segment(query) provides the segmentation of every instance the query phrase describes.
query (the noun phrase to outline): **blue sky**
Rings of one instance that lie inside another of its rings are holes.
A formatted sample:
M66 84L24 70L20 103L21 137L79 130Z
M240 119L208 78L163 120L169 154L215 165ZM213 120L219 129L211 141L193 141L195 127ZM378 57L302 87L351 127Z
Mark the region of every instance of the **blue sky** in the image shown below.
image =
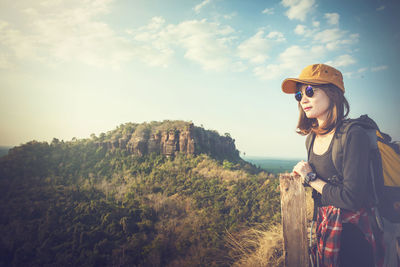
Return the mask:
M68 141L73 137L84 138L114 129L121 123L170 120L185 120L208 129L217 130L220 134L229 133L236 139L236 148L250 156L305 158L304 138L294 133L298 116L297 104L292 95L282 94L280 87L283 78L297 77L303 67L315 63L327 63L342 71L352 117L368 114L377 121L383 131L388 133L396 140L400 140L400 124L399 111L400 90L396 78L399 74L400 1L372 0L337 1L319 0L246 1L230 0L167 1L155 0L142 1L114 0L58 0L18 1L0 0L0 145L15 146L32 140L49 141L54 137Z

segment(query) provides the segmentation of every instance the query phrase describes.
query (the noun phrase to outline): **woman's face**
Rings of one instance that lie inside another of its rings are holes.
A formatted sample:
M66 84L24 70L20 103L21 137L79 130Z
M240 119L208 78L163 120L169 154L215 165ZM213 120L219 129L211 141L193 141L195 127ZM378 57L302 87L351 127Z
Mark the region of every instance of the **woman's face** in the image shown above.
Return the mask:
M306 84L302 84L298 87L302 94L302 98L300 102L301 107L305 113L307 117L311 119L314 118L321 120L325 120L330 104L330 100L326 93L317 85L312 87L314 91L313 97L308 97L305 93L305 89L309 86Z

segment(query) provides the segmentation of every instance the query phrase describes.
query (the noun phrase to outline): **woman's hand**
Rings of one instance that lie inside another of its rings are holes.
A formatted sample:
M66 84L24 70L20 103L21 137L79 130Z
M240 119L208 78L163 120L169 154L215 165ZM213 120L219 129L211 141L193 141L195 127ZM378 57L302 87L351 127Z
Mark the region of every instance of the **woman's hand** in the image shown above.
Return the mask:
M313 171L309 163L304 161L300 161L295 165L291 174L292 175L300 175L302 180L301 181L304 185L304 180L306 176L308 173ZM317 178L316 180L309 183L309 187L310 186L314 189L321 194L322 194L323 190L323 188L326 184L327 183L322 180Z
M301 176L303 181L302 181L304 184L304 179L309 172L312 172L312 169L309 163L305 161L301 160L303 161L298 162L294 167L292 172L291 175L299 175Z

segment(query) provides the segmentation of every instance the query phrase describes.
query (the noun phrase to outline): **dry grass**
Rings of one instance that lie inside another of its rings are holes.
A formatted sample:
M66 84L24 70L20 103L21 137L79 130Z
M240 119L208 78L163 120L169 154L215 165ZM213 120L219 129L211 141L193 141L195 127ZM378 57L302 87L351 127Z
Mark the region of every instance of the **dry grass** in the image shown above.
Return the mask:
M250 174L242 170L231 170L223 168L219 163L206 158L198 163L196 167L192 169L194 173L197 173L204 177L208 179L214 178L218 178L224 181L235 181L248 178ZM267 176L266 172L259 175L262 175Z
M282 229L281 225L276 225L267 230L253 228L248 230L236 237L228 233L227 241L232 250L232 257L235 263L231 266L240 267L251 267L272 266L276 267L283 266L284 259L283 256L283 246Z
M228 233L227 243L228 243L232 250L232 257L235 263L231 266L240 267L254 267L269 266L278 267L284 265L282 225L278 224L268 229L262 229L252 228L243 232L243 233L237 235L236 237ZM313 201L311 197L311 188L306 189L307 220L309 225L311 224L313 212Z

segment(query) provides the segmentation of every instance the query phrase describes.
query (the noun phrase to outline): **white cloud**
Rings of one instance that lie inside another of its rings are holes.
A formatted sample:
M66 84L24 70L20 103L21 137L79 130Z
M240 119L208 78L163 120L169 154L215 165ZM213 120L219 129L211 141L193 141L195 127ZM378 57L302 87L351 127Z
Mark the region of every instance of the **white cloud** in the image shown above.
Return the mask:
M379 11L383 11L386 7L383 5L382 5L375 10Z
M258 64L263 63L268 58L269 42L265 36L264 35L264 31L260 30L255 35L241 43L238 47L238 52L239 56L243 59L246 59L253 63Z
M348 35L347 39L342 40L341 43L341 44L345 44L349 45L357 43L359 39L359 34L351 34L349 35ZM347 34L347 32L344 32L344 34Z
M300 24L298 24L294 30L295 34L304 36L305 37L311 38L311 41L315 35L318 31L318 28L311 28L311 29L304 25Z
M185 21L177 25L169 25L166 30L166 35L170 41L182 47L186 50L185 57L186 58L201 64L204 69L221 70L228 68L231 62L230 55L230 43L235 37L231 35L235 31L229 26L223 26L218 23L209 22L204 19L200 21L196 20L189 21Z
M337 25L339 22L340 15L337 13L327 13L323 16L327 19L328 24L333 25Z
M255 75L259 78L263 80L279 79L283 79L286 77L297 77L303 67L312 64L316 62L320 62L324 55L323 50L319 51L321 53L316 53L314 52L320 50L316 47L309 49L295 45L289 47L283 52L278 56L278 64L271 64L264 66L259 66L255 67L253 71Z
M0 30L2 30L6 28L7 26L8 28L9 23L5 21L1 21L0 19Z
M280 66L276 64L270 64L266 66L258 66L253 69L253 72L255 76L262 80L271 80L280 77L283 71L281 67L282 66Z
M0 21L0 45L2 48L3 52L7 51L6 54L17 59L24 59L22 58L28 59L36 57L34 49L34 42L35 42L31 36L25 34L18 29L13 28L8 22L4 21ZM9 64L4 64L4 58L3 61L3 67Z
M307 16L311 11L315 2L315 0L282 0L281 3L283 6L289 8L286 12L285 14L287 15L289 19L294 20L292 19L297 19L301 21L304 21Z
M109 12L111 0L83 1L72 0L67 2L55 1L44 1L40 2L22 1L14 6L10 6L10 12L16 14L14 18L15 22L3 23L0 29L0 45L4 46L14 60L39 60L45 63L52 64L59 62L75 61L100 67L107 66L116 68L133 56L127 39L117 35L107 24L98 20L99 15Z
M312 23L314 27L318 28L320 26L320 22L318 21L313 21Z
M101 21L101 15L111 11L110 0L83 1L73 0L67 2L59 1L35 2L35 5L21 4L14 11L22 21L15 23L0 20L0 47L3 54L8 56L0 56L0 63L2 68L11 67L13 62L19 61L34 60L53 65L64 62L76 62L99 67L105 67L118 68L127 61L138 60L150 66L168 66L172 58L182 48L184 52L183 57L200 64L203 68L217 70L226 69L233 65L231 56L233 49L232 43L234 30L230 27L202 20L183 21L177 24L167 24L163 17L153 17L147 25L118 33L107 24Z
M223 15L223 18L226 19L231 19L235 17L236 15L237 17L237 13L235 12L233 12L230 14Z
M349 35L347 31L340 30L339 28L332 28L334 29L329 29L319 32L318 32L313 35L313 39L315 43L320 43L325 44L326 48L329 50L336 50L340 48L344 45L349 45L357 43L359 38L359 34L350 34Z
M210 0L204 0L204 1L197 5L193 8L196 13L199 13L202 8L207 5L212 1Z
M361 68L357 70L357 73L363 73L367 71L369 69L366 67L362 68Z
M161 17L154 17L150 20L152 21L147 25L147 29L150 30L157 30L161 28L165 23L165 19Z
M388 69L388 66L386 65L380 65L382 66L372 67L371 70L372 72L376 72Z
M317 55L313 53L311 49L305 48L298 46L292 46L288 48L285 51L279 55L279 61L283 63L283 65L285 65L287 69L292 70L292 72L298 72L305 66L319 61L319 58L324 55Z
M168 37L165 32L167 26L164 18L160 17L153 17L147 25L135 29L125 30L132 38L130 41L131 47L134 54L134 58L140 60L145 64L150 66L154 66L167 67L174 53L171 43L168 39Z
M209 22L205 19L201 20L196 20L184 21L178 24L173 24L165 25L164 19L154 17L148 25L131 31L130 32L135 42L134 44L136 48L140 48L138 55L146 64L153 63L149 65L159 65L164 66L168 65L170 58L179 48L184 50L183 57L199 64L206 70L220 70L227 69L232 66L232 61L230 57L231 49L231 43L235 36L233 36L234 30L229 26L224 26L218 23ZM152 26L157 24L157 28Z
M306 31L306 26L304 25L299 25L301 24L297 25L294 31L296 34L300 35L304 35Z
M265 34L263 30L259 30L255 35L244 41L238 46L238 54L240 58L249 60L252 64L262 64L268 59L268 55L270 47L276 42L282 42L286 41L285 37L284 37L283 33L276 31L272 31L267 34Z
M267 36L267 38L274 40L278 42L282 42L286 41L285 37L284 37L283 33L277 31L274 31L270 32Z
M8 69L12 68L12 64L9 61L6 54L0 54L0 69Z
M231 69L234 72L242 72L248 69L247 65L246 65L241 61L237 61L232 64Z
M358 42L359 34L350 34L337 28L318 32L319 22L313 21L313 27L308 28L303 25L296 25L295 33L309 38L308 47L293 46L289 47L277 57L277 63L259 66L266 63L269 58L276 55L270 55L270 49L275 45L286 40L283 32L260 30L253 36L237 45L238 33L230 26L204 19L183 21L175 24L168 24L163 17L154 17L144 26L127 30L119 34L101 19L101 15L111 11L110 0L84 1L72 0L67 2L63 1L41 1L31 5L27 4L15 11L20 15L21 21L14 23L7 21L0 21L0 68L11 68L17 60L37 60L50 64L56 64L60 62L76 62L101 67L109 67L118 68L127 61L137 60L151 66L168 66L173 58L180 56L185 59L197 63L205 70L225 70L242 71L255 64L254 73L263 79L273 77L293 70L297 71L305 66L305 62L313 63L324 56L327 50L333 50ZM300 9L308 15L315 0L285 0L281 3L289 8L287 14L292 19L303 19L295 13ZM198 11L212 0L201 2Z
M237 58L234 57L234 48L233 41L237 38L235 30L229 26L214 22L210 22L205 19L184 21L177 24L170 24L166 25L164 19L156 17L150 21L148 25L128 31L134 41L134 47L139 51L137 56L145 63L154 62L150 65L167 66L173 55L179 56L179 52L183 50L183 57L200 65L204 70L214 70L219 71L224 70L241 71L247 68L240 62L236 62ZM157 27L150 26L156 24Z
M274 14L274 8L266 8L261 12L264 14L270 15Z
M323 43L329 43L334 42L341 39L344 35L344 32L337 28L332 28L334 29L329 29L319 32L315 35L314 40Z
M344 76L348 78L362 78L364 73L368 71L368 68L366 67L362 67L364 68L359 68L358 70L351 72L347 72L343 73Z
M318 46L312 46L311 49L311 53L314 55L324 55L326 53L326 49L325 47L321 45L316 45Z
M343 67L357 63L356 62L356 61L351 55L345 54L346 55L342 55L335 59L336 60L326 62L326 64L330 65L337 68L342 67Z

